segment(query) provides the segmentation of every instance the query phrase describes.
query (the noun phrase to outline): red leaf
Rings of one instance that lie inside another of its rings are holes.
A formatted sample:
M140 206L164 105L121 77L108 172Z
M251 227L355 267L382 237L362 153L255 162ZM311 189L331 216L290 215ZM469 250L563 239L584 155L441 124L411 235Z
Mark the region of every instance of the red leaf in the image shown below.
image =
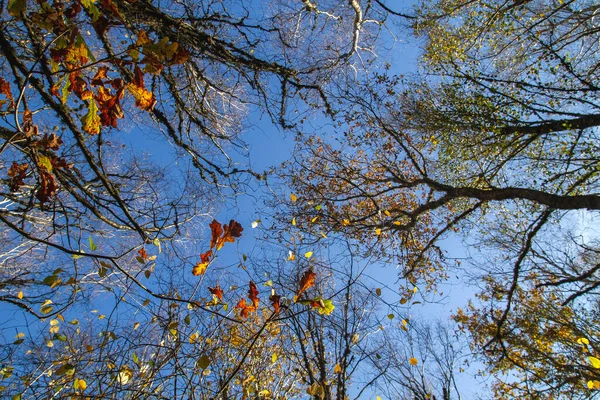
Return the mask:
M211 249L215 247L219 241L221 235L223 231L222 228L221 224L214 219L213 220L210 225L211 231L212 237L211 235L210 247Z
M298 292L297 291L297 295L299 298L301 294L311 287L315 285L315 280L316 274L311 270L309 270L305 272L300 281L300 286Z
M212 288L210 287L208 288L211 294L215 295L221 302L223 299L223 292L219 285L215 286L217 287Z
M258 309L259 300L258 295L259 293L256 286L254 282L250 281L249 284L248 298L251 300L255 309Z

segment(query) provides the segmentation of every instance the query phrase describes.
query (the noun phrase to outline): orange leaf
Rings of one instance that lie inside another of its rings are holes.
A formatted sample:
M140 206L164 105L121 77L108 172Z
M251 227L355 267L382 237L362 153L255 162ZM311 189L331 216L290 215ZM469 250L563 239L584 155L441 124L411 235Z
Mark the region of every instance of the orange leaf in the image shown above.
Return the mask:
M201 263L209 263L212 255L212 250L208 250L208 251L200 255L201 259Z
M217 287L212 288L210 287L208 288L211 294L215 295L221 302L223 299L223 292L219 285L215 286Z
M245 299L241 299L237 304L235 308L240 310L240 316L244 318L247 318L251 312L255 311L255 308L251 305L247 305Z
M259 292L258 291L255 283L251 281L250 280L249 285L248 298L251 300L255 309L258 309L259 300L258 296Z
M142 259L146 260L148 259L148 255L144 248L140 248L142 249L138 250L138 253Z
M315 285L315 280L316 274L311 270L309 270L305 272L300 281L300 287L297 293L297 295L299 298L301 294L311 287Z

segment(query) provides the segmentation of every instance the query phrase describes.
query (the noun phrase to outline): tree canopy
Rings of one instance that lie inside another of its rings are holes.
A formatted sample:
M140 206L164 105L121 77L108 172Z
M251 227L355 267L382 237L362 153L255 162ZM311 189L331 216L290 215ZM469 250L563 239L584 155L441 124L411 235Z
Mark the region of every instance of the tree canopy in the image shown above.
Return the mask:
M598 240L592 227L600 206L598 179L598 5L591 1L430 0L397 9L381 1L289 1L11 0L1 3L0 76L0 303L14 323L1 331L0 392L11 397L170 398L286 398L342 399L381 394L403 399L460 398L458 376L469 361L479 361L494 379L491 395L500 398L593 398L600 387L600 351L598 347ZM478 295L453 315L455 326L413 320L413 306L439 297L446 279L454 273L478 286ZM252 167L253 139L244 134L261 116L296 140L294 152L285 164L263 172ZM236 212L238 198L258 187L269 194L259 220L247 225ZM399 76L392 41L401 36L421 49L417 70ZM378 282L371 271L381 264L399 267L399 281L392 284ZM461 241L469 253L467 261L454 259L446 247L449 239ZM263 236L253 250L243 247L252 227ZM461 343L463 333L470 339L472 356Z

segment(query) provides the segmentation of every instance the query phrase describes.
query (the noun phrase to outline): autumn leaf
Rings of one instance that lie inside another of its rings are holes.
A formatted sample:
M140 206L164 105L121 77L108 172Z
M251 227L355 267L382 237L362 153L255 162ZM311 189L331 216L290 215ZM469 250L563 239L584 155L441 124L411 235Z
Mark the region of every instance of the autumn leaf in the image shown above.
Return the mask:
M214 295L219 301L222 301L223 299L223 291L220 287L220 285L217 285L217 286L213 288L211 287L208 288L210 293Z
M213 220L209 225L211 229L211 236L210 247L211 249L217 246L217 244L223 231L222 229L222 225L214 219Z
M138 250L139 257L141 257L144 261L148 259L149 257L145 249L146 248L140 248L142 249Z
M82 125L82 129L86 132L92 135L99 134L101 125L101 121L98 115L98 109L96 101L94 99L90 99L88 105L88 112L81 119Z
M258 292L256 284L254 282L250 281L249 283L248 298L252 301L254 309L258 309L259 300L258 296L259 292Z
M208 262L206 263L199 262L193 267L192 272L192 274L195 276L203 275L205 272L209 264Z
M210 261L211 257L213 254L212 250L208 250L208 251L200 255L201 261L201 263L206 263L207 265Z
M599 369L600 369L600 359L597 358L592 356L589 356L588 359L594 368Z
M10 0L8 4L8 11L10 15L18 19L22 19L25 14L26 10L26 0Z
M135 99L135 105L143 110L150 111L152 110L156 102L153 93L145 89L144 82L143 73L137 64L134 71L134 80L126 86Z
M247 318L252 311L253 313L256 309L251 305L247 304L245 299L241 299L237 304L235 308L240 310L240 316L243 318Z
M300 281L299 289L297 293L297 297L301 297L299 296L306 291L306 290L315 285L315 281L316 273L314 273L311 269L307 271L306 271L302 277Z
M156 101L152 92L150 92L143 88L130 83L127 86L127 88L132 95L134 96L135 100L135 105L141 109L147 111L151 111L154 107Z
M409 361L410 365L414 366L418 365L418 360L415 358L413 357L409 359Z
M36 192L35 195L42 204L49 202L56 192L57 188L56 182L54 176L42 169L39 170L40 180L40 186Z
M269 297L269 299L270 301L276 314L280 312L280 302L281 296L274 293Z
M27 174L28 164L19 164L14 161L9 169L8 175L11 179L9 185L10 191L14 192L18 191L24 184L24 180Z

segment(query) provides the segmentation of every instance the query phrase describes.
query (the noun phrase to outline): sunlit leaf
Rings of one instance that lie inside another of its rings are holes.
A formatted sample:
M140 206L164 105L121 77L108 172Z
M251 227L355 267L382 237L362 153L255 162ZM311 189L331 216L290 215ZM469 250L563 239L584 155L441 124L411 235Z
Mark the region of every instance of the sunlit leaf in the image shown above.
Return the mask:
M594 368L600 369L600 359L597 358L592 356L589 356L588 359Z
M301 279L299 284L299 288L296 294L300 298L301 294L305 292L306 290L315 285L315 283L316 273L311 270L313 269L310 269L304 273Z
M410 365L414 366L418 365L418 360L415 358L413 357L409 359L409 361Z
M292 193L291 195L290 193L290 200L291 202L295 202L297 201L297 197L296 195Z

